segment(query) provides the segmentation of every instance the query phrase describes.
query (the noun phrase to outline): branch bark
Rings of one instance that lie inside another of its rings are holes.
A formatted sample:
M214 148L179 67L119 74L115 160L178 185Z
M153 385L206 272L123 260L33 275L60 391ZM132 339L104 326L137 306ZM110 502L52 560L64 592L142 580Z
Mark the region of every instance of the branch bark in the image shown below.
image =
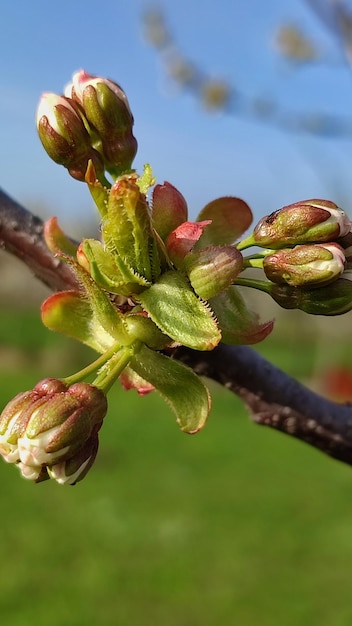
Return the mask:
M297 438L341 461L352 465L352 406L337 404L321 397L285 374L250 348L245 346L230 347L222 344L210 352L199 352L182 347L177 349L175 357L189 366L198 373L218 382L241 398L246 405L254 422L280 431ZM33 272L36 277L54 291L77 288L76 280L69 267L57 260L50 252L43 241L43 222L9 197L5 192L0 190L0 246L23 261Z
M43 236L43 223L41 219L35 216L16 202L0 189L0 247L24 262L37 278L52 290L57 291L68 289L74 289L78 287L74 274L69 267L51 254L46 245Z

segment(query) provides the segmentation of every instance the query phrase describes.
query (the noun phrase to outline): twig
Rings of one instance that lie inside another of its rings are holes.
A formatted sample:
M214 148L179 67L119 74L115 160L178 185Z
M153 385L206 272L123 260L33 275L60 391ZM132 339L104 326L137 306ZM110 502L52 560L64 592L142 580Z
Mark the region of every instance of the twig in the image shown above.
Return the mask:
M4 191L0 189L0 247L17 257L25 263L38 279L54 291L77 288L77 283L74 275L69 267L54 257L48 249L43 238L43 223L41 219L35 216L9 197Z
M176 351L175 357L192 367L198 373L216 381L240 397L248 407L252 418L258 424L265 425L293 436L309 444L335 458L352 465L352 407L348 405L341 405L322 398L282 372L250 348L243 346L232 347L223 345L210 352L199 352L182 347ZM0 246L23 261L33 272L36 277L54 291L77 288L75 278L69 268L54 258L46 246L43 237L43 222L10 198L5 192L0 190Z

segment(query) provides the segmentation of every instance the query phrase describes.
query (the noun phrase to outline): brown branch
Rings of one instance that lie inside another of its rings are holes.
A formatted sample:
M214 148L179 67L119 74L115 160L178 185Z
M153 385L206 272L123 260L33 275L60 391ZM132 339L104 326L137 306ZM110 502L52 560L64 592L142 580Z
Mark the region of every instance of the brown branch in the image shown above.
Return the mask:
M338 404L321 397L284 373L263 358L253 350L245 346L233 347L222 344L211 352L197 352L182 348L177 349L177 358L194 369L198 374L213 379L240 397L247 406L253 420L258 424L268 426L297 438L348 464L352 464L352 406Z
M197 373L217 381L240 397L246 404L255 422L286 433L303 441L339 460L352 465L352 407L331 402L309 390L262 358L252 349L242 346L233 347L221 345L211 352L199 352L185 348L178 348L175 357L192 367ZM0 244L5 250L19 258L34 272L35 276L53 290L63 290L77 287L74 277L69 268L57 261L47 248L43 239L43 223L0 190Z
M54 257L48 249L43 238L43 223L41 219L35 216L9 197L4 191L0 189L0 247L25 263L38 279L54 291L77 288L77 283L74 275L68 266Z

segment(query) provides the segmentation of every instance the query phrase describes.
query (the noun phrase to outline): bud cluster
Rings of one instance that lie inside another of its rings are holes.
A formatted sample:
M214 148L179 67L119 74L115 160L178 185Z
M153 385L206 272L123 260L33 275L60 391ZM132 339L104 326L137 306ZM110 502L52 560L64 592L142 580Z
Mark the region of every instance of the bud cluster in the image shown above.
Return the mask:
M37 127L40 139L47 153L55 162L64 166L75 179L85 181L88 165L92 161L97 178L103 182L105 178L105 171L115 176L130 170L137 150L137 143L132 131L134 121L126 95L118 84L108 79L89 75L82 69L73 75L72 82L66 87L64 95L49 93L43 94L37 110Z
M93 463L98 449L98 433L107 409L106 395L96 387L82 382L69 386L60 379L43 379L32 390L20 393L7 404L0 416L0 453L5 461L16 464L24 478L39 482L52 478L61 484L74 484L84 477Z
M284 308L298 308L311 314L324 315L337 315L352 309L352 294L350 276L352 234L351 229L351 221L344 211L331 201L313 199L296 203L285 207L261 219L250 236L239 244L241 249L256 246L266 249L261 253L250 256L245 259L245 266L262 268L270 282L256 281L238 281L266 292Z

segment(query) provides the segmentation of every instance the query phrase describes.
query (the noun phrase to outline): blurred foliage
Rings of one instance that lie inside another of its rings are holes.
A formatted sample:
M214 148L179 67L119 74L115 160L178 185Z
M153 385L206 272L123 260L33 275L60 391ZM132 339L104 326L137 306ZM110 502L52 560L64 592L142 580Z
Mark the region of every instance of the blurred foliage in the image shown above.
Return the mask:
M73 488L44 483L37 486L20 479L16 469L4 463L0 464L0 479L6 486L6 501L1 518L2 556L0 570L0 603L2 622L8 626L47 626L77 626L94 623L104 626L152 624L156 626L213 626L236 623L248 626L260 626L308 624L312 626L345 626L352 621L349 574L352 551L350 524L352 513L350 468L287 436L250 424L242 403L227 391L214 391L214 409L203 432L191 437L179 432L172 415L155 393L143 398L117 388L111 395L111 410L101 433L101 445L96 463L86 480ZM34 364L31 370L1 371L1 405L20 389L30 388L41 374Z

